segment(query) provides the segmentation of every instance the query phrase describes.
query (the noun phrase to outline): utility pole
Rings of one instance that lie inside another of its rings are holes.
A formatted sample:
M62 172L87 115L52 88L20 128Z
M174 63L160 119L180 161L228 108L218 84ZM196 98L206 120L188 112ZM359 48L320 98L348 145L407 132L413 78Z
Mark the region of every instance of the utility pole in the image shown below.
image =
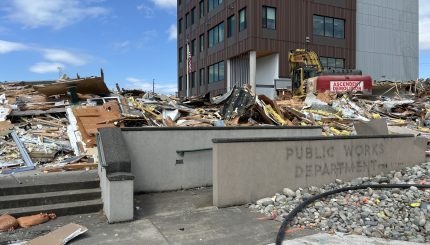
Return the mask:
M153 91L152 91L154 95L155 93L155 79L153 79Z

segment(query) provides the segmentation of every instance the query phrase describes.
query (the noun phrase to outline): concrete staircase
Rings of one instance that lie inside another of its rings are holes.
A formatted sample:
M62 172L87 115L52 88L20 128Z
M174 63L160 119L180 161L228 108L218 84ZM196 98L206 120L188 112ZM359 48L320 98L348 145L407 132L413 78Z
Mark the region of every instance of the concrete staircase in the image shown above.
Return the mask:
M0 175L0 215L6 213L13 215L14 217L18 217L46 212L52 212L59 216L99 212L102 208L101 193L97 171L54 173L47 174L31 172L19 173L13 176L9 175L3 176Z

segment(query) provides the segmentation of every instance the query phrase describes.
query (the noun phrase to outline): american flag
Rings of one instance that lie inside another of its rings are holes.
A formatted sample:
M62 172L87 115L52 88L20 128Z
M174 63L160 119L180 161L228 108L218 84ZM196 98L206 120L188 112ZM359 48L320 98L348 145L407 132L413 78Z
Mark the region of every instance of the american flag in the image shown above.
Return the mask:
M189 71L187 72L191 73L192 71L192 58L191 51L188 43L187 45L187 60Z

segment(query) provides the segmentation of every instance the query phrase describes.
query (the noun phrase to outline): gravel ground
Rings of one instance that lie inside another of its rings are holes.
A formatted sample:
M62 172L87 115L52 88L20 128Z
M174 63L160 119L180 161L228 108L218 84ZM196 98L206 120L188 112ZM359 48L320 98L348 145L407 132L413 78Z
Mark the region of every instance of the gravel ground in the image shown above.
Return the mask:
M331 233L337 232L396 240L430 243L430 190L422 190L412 187L408 189L390 189L376 190L370 189L340 193L315 202L298 214L293 222L293 228L309 228L322 230ZM272 197L262 199L248 206L252 210L266 215L281 222L285 216L305 199L317 194L342 187L365 184L382 184L386 183L397 184L407 183L430 184L430 163L425 163L417 166L406 168L398 172L391 172L385 175L379 175L372 178L359 178L349 182L344 182L340 180L320 188L314 187L299 189L295 191L285 188L282 193L278 193Z

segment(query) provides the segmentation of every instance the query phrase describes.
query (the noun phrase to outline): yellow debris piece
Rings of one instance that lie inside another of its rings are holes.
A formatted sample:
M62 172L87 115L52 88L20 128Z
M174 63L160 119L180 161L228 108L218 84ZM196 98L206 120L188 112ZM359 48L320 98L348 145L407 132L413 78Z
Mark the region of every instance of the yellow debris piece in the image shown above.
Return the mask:
M374 113L373 115L372 113L372 118L375 119L381 119L381 115L376 113Z
M421 205L421 203L419 202L415 203L411 203L410 206L413 207L420 207Z

